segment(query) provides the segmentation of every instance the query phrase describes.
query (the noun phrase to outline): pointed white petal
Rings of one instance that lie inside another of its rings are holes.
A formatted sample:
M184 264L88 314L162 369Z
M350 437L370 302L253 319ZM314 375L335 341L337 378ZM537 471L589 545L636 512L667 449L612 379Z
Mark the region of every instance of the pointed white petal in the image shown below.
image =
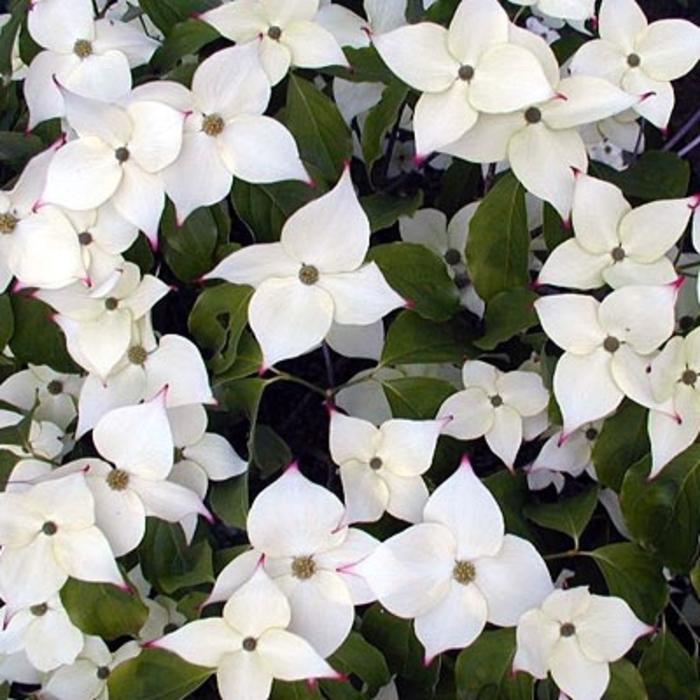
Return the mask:
M70 532L62 535L60 531L55 535L52 543L55 557L61 567L72 577L80 580L109 583L119 586L124 586L124 581L116 562L110 546L104 534L96 526Z
M306 21L292 23L283 30L282 39L291 51L293 65L305 68L318 68L332 65L348 67L348 63L342 50L337 40L328 30L313 22Z
M509 469L513 470L516 457L522 442L522 418L516 410L504 404L494 410L493 414L494 418L492 426L485 435L486 442L493 453L500 458Z
M198 514L210 517L208 511L197 494L188 488L168 481L154 481L130 474L130 486L139 496L144 504L146 516L154 516L169 522L176 522L190 515Z
M603 271L611 265L612 259L608 251L601 253L592 253L587 251L576 238L571 238L558 245L548 257L538 275L538 283L584 290L595 289L604 285Z
M235 42L240 43L250 42L262 33L266 32L269 27L269 21L262 5L255 0L237 0L238 2L222 5L200 15L200 19L216 28L221 34Z
M601 346L607 334L602 327L598 319L599 309L599 303L594 298L582 295L563 294L561 295L542 297L535 302L535 307L541 324L548 337L565 350L575 354L586 355Z
M610 673L608 663L592 661L581 649L575 636L570 638L561 637L552 650L550 656L550 669L553 679L559 688L566 694L575 698L601 698L610 681Z
M134 23L128 23L106 19L100 19L95 22L95 38L93 42L94 53L103 53L109 51L119 51L125 55L131 68L146 64L159 46L159 42L145 34L143 30Z
M258 44L259 59L270 83L273 86L277 85L285 76L289 71L292 61L292 55L290 50L284 43L270 38L266 33Z
M430 467L438 438L446 424L446 420L427 420L421 421L394 419L383 424L380 428L380 439L377 454L381 459L385 468L398 476L409 477L420 475L427 471Z
M445 153L470 161L480 163L488 163L506 160L508 143L513 134L524 127L522 113L516 112L511 114L493 114L480 113L476 122L466 133L455 142L445 145L441 150Z
M206 433L197 444L187 447L185 454L186 458L195 462L201 466L209 479L216 481L224 480L240 474L246 471L248 464L235 451L228 441L220 435L213 433Z
M129 63L123 52L111 50L101 54L96 52L85 59L80 60L63 82L64 87L79 95L107 102L112 102L124 97L129 93L132 84Z
M302 264L288 255L280 243L264 243L249 246L233 253L224 258L213 270L205 275L203 279L223 279L234 284L247 284L257 288L268 278L295 278L298 274Z
M411 477L398 476L386 470L383 477L389 489L389 498L386 507L387 512L399 519L413 523L420 522L423 516L424 509L429 497L429 493L426 485L421 476Z
M665 129L670 118L675 102L674 88L670 82L653 80L640 69L633 69L626 72L622 80L622 87L629 93L643 96L642 100L634 105L633 109L659 129Z
M156 241L159 222L165 203L164 184L159 174L151 174L141 169L136 165L126 162L122 168L122 177L118 188L112 197L112 202L119 213L128 221L144 232L152 242Z
M438 411L437 418L451 418L444 428L442 433L464 440L468 440L483 436L491 427L493 423L493 407L489 397L482 388L469 388L452 395L445 400Z
M348 523L363 522L373 522L379 520L386 509L389 499L389 489L384 479L366 464L352 460L340 466L340 476L343 487L344 499L347 511L346 518Z
M692 444L700 431L700 419L697 414L689 414L676 418L659 411L651 410L648 419L648 432L651 445L652 467L648 478L653 478L658 475L666 464Z
M279 629L269 629L258 641L258 652L262 659L265 667L269 669L273 677L288 681L306 678L333 678L338 677L337 673L307 641L298 635Z
M508 41L509 22L507 14L500 5L489 0L467 0L460 3L449 26L448 35L448 43L451 53L463 64L474 65L485 51L495 44L502 44Z
M180 151L184 121L184 114L164 104L156 102L143 101L131 103L127 108L127 112L132 121L132 131L128 146L130 157L136 161L141 169L149 173L154 173L161 170L174 161Z
M230 700L237 698L251 698L256 700L270 697L273 677L265 665L259 654L242 651L228 654L222 658L217 671L217 684L221 699Z
M379 430L369 422L352 416L345 415L333 409L330 416L329 435L329 443L331 455L336 464L341 465L350 460L357 460L367 463L375 456L376 446L380 436Z
M667 19L653 22L639 39L635 48L638 53L642 58L642 69L653 79L659 81L673 81L691 71L700 58L700 28L687 20L673 19Z
M72 47L73 42L78 38L92 38L93 27L94 23L92 5L82 0L65 0L65 2L46 2L36 3L30 7L27 16L27 27L33 39L42 46L55 47L59 50L65 48L67 44Z
M549 396L540 375L534 372L518 371L512 371L502 375L497 382L498 393L505 404L513 408L523 417L531 417L543 411L547 406Z
M29 545L16 549L6 547L0 554L0 589L5 600L11 600L13 605L20 607L27 607L33 604L42 603L55 594L62 588L68 577L66 570L60 566L53 554L53 544L50 537L39 536Z
M208 618L200 620L196 620L152 643L152 647L168 650L178 655L190 663L213 668L221 665L224 657L241 648L242 636L226 624L222 618Z
M560 637L560 625L549 620L539 609L531 609L523 614L518 622L516 632L517 648L513 663L514 672L525 671L536 678L546 678L549 668L549 659L552 649Z
M63 96L61 92L54 82L54 75L61 82L65 81L63 74L75 66L75 57L58 55L50 51L41 51L32 61L24 82L24 95L30 115L28 129L32 129L38 124L46 120L63 115L65 111Z
M634 50L636 40L647 28L647 21L645 15L635 0L606 0L601 4L599 16L599 29L601 38L612 43L620 46L627 54Z
M213 589L204 604L227 601L237 589L250 579L258 566L261 554L254 550L249 550L241 553L226 565L219 574L217 578Z

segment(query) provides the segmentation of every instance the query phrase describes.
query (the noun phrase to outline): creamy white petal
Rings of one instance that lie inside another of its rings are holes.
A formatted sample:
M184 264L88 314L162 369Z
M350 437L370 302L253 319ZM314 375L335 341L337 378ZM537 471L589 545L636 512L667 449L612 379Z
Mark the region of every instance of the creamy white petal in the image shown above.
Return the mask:
M423 516L424 508L430 496L426 485L421 476L409 477L404 477L385 471L383 478L389 489L389 498L386 508L387 512L399 519L413 523L420 522Z
M220 662L217 672L217 684L222 700L237 700L242 697L248 700L264 700L269 697L273 678L270 672L265 666L259 654L242 651L225 655Z
M387 507L389 500L389 489L384 479L366 464L353 460L340 466L340 474L347 513L346 517L348 523L363 522L373 522L380 519Z
M552 677L559 688L568 695L578 700L601 698L610 681L610 671L607 663L593 661L583 653L575 636L568 638L561 637L550 653L550 669Z
M469 388L452 395L445 400L438 411L437 418L452 418L446 425L442 433L461 439L468 440L483 436L491 427L493 423L493 407L489 397L482 388Z
M613 263L609 251L602 253L592 253L587 251L575 237L565 241L555 248L548 257L538 275L538 283L584 290L599 288L606 283L602 273Z
M376 445L380 438L380 431L372 424L364 420L332 410L330 415L329 436L329 445L332 457L336 464L342 465L349 460L357 460L367 463L375 456Z
M638 40L635 47L642 60L641 68L653 79L659 81L673 81L691 71L700 58L700 28L687 20L675 19L666 19L652 23Z
M569 352L581 355L586 355L601 346L606 336L606 332L601 325L598 319L599 313L599 302L589 296L568 294L542 297L535 301L535 307L541 324L548 337L558 345Z
M262 33L266 32L269 27L269 21L262 5L256 0L238 0L234 3L228 3L201 14L198 18L213 26L224 36L238 43L250 42Z
M109 583L119 586L124 586L124 581L116 562L110 546L104 534L96 527L89 527L62 535L60 530L54 537L52 542L54 555L60 566L72 577L80 580Z
M522 418L516 410L507 405L502 405L494 410L493 415L494 419L491 427L485 435L486 442L493 453L499 457L508 468L512 470L522 441Z
M280 243L266 243L248 246L229 255L216 265L214 269L205 275L203 279L223 279L234 284L247 284L257 288L269 278L295 278L298 274L301 267L300 262L292 258L284 249Z
M337 40L329 31L318 24L310 21L300 21L291 24L283 30L282 39L291 51L293 65L305 68L317 68L334 65L348 67L349 65Z
M560 636L560 626L547 618L539 609L531 609L523 614L518 622L516 631L517 647L513 663L514 671L525 671L537 678L542 679L546 677L549 669L549 658L552 650Z
M280 629L270 629L259 639L257 651L262 658L265 667L269 669L273 677L288 681L306 678L337 678L338 674L333 669L309 643L300 636Z
M495 44L502 44L508 42L509 28L509 21L508 16L502 7L497 3L490 0L466 0L460 2L449 26L448 34L448 45L452 54L462 63L474 65L479 59L482 53Z
M226 655L233 653L241 648L242 636L228 625L222 618L213 617L194 621L152 643L151 646L173 652L190 663L212 668L220 665Z
M377 451L377 455L381 458L385 468L398 476L407 477L417 476L427 471L430 467L438 438L446 424L446 420L428 420L420 421L400 419L393 419L384 423L380 428L380 438Z
M634 50L636 40L648 27L645 15L635 0L604 0L601 5L599 13L599 30L601 38L619 46L628 53Z

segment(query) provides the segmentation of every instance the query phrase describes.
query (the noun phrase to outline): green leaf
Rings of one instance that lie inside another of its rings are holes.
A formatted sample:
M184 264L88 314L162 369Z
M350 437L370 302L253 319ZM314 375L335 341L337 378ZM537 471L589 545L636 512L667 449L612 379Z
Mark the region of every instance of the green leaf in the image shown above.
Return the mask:
M407 310L399 313L391 324L387 333L381 359L381 365L395 365L415 363L452 363L461 364L468 355L474 356L476 352L471 345L471 335L462 317L456 317L447 322L439 323L425 319L411 310Z
M559 214L553 206L545 201L543 212L543 233L548 252L553 251L557 246L573 236L573 230L571 226L565 226L564 222Z
M656 554L664 565L675 571L688 572L696 559L700 529L700 445L694 445L672 460L654 480L648 480L652 460L648 457L644 458L630 468L625 475L620 496L620 503L624 517L631 534L641 546Z
M610 665L610 681L602 700L648 700L648 696L642 676L635 666L629 660L622 658Z
M304 183L297 181L252 185L235 177L231 195L237 215L247 224L256 243L278 241L283 226L288 217L295 211L312 200L321 193Z
M181 700L188 696L211 676L213 669L192 665L173 653L158 649L146 648L137 656L117 666L108 677L107 683L110 700Z
M4 348L12 337L14 329L14 319L11 301L9 294L2 294L0 297L0 348Z
M296 139L302 160L316 169L328 183L335 183L338 179L346 161L352 157L352 140L350 130L344 121L335 103L318 89L314 84L295 75L290 75L289 79L285 117L286 124Z
M397 81L393 81L384 88L380 101L368 113L363 126L361 143L366 166L369 171L377 160L383 156L385 138L389 132L398 122L409 91L408 85Z
M213 383L224 382L247 377L259 371L263 363L262 352L259 345L252 335L248 330L244 330L238 342L236 357L232 365L223 372L214 378Z
M328 660L333 668L347 675L351 673L359 677L367 686L367 695L374 696L381 686L386 685L390 679L390 673L385 659L381 651L364 639L362 635L356 632L351 632L342 645Z
M618 410L606 420L592 450L592 459L600 483L613 489L619 493L627 469L650 451L647 429L647 409L629 400L625 400Z
M380 192L360 198L360 203L369 219L371 232L374 232L389 228L395 224L401 216L411 216L419 209L423 202L423 192L419 190L410 196L402 196L392 195Z
M66 350L65 338L60 328L52 320L54 312L47 304L24 294L14 294L10 296L14 321L14 329L9 344L14 355L23 362L39 365L45 364L60 372L74 373L80 371Z
M480 164L471 163L455 158L452 163L444 172L440 181L440 188L437 193L436 206L450 219L463 207L467 204L474 201L480 197L480 190L483 180Z
M211 482L211 489L209 499L212 509L219 518L229 525L245 530L249 508L248 472L221 482Z
M689 574L691 583L695 592L696 596L700 597L700 557L695 563Z
M643 153L638 161L624 171L618 171L598 163L591 163L591 174L597 177L611 182L619 187L627 197L632 197L650 200L680 198L687 196L690 174L690 167L688 162L671 152L665 152L657 150L652 150Z
M182 529L179 524L148 518L144 538L139 548L139 559L145 576L155 586L169 595L181 588L191 587L214 582L211 547L208 542L204 541L187 546Z
M192 282L214 266L214 253L217 244L218 230L215 218L209 208L199 208L189 215L181 225L177 225L174 206L169 203L164 212L160 226L162 249L166 262L178 279L185 282Z
M35 135L30 135L21 133L6 131L0 132L0 160L11 162L19 162L23 163L43 149L43 142Z
M693 660L677 639L668 631L663 628L645 651L639 665L639 670L644 680L648 693L649 700L696 700L700 695L700 686L697 669Z
M246 285L222 284L205 288L198 297L188 319L188 326L198 345L205 353L207 364L215 375L220 374L229 368L236 360L239 340L248 321L247 313L249 301L254 290Z
M457 690L457 700L481 700L485 698L497 698L501 700L530 700L532 696L533 679L526 674L512 674L512 661L516 650L515 630L511 628L483 632L475 642L459 653L455 666L455 679Z
M445 380L425 377L403 377L401 378L382 381L383 390L391 408L394 418L417 419L415 420L433 419L442 403L455 392L455 388Z
M500 470L485 478L483 482L496 499L503 513L507 531L536 543L536 539L530 525L524 516L523 512L530 493L525 473L521 470L512 473L507 470Z
M347 682L341 680L325 679L319 680L319 686L322 692L322 696L331 700L365 700L368 696L360 692Z
M529 519L541 526L569 535L574 541L574 547L578 549L580 537L590 521L597 504L597 500L599 489L597 485L584 492L572 497L560 499L554 503L534 504L525 505L524 513Z
M211 9L220 3L215 0L139 0L140 7L151 19L154 23L165 35L169 35L174 25L196 14Z
M317 686L312 689L305 681L289 682L275 680L273 684L270 700L324 700Z
M129 593L111 584L86 582L70 578L60 591L61 599L72 622L86 634L99 636L105 639L110 640L127 635L136 636L148 618L148 609L142 601L137 593Z
M187 19L186 21L176 24L166 36L163 42L151 59L151 64L156 71L165 72L174 67L183 57L197 53L202 47L220 37L219 32L213 27L205 22L195 19Z
M660 563L654 556L643 550L636 544L627 542L603 546L589 553L600 569L606 581L610 595L618 596L626 600L636 615L646 622L653 623L668 603L669 589Z
M485 350L493 350L501 343L507 341L517 334L537 324L538 320L533 304L537 298L537 294L528 288L514 288L496 294L487 303L484 321L486 330L484 336L473 343L478 347Z
M368 257L377 263L390 286L398 293L412 304L412 309L422 317L435 321L446 321L460 310L459 292L448 274L444 263L438 255L423 245L403 242L397 242L376 246L370 249Z
M256 423L251 435L250 448L251 457L250 462L251 468L257 468L264 479L283 469L291 463L293 459L292 453L286 442L269 426Z
M0 30L0 76L5 77L11 76L12 72L12 52L16 36L27 12L29 7L29 3L23 2L17 2L11 13L10 19L4 25Z

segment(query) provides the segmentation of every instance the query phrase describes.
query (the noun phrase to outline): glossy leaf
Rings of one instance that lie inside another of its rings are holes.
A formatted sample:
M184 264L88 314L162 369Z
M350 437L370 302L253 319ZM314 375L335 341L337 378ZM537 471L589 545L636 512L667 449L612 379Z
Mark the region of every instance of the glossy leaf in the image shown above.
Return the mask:
M543 234L548 251L552 251L559 245L569 238L573 237L573 230L570 224L566 226L561 217L551 204L545 201L543 211Z
M292 682L276 681L273 684L270 700L324 700L318 687L313 688L307 683L303 681Z
M500 470L485 478L483 482L498 502L504 516L507 532L527 539L537 545L537 536L524 514L524 509L530 494L525 473L518 469L514 474L507 470Z
M404 377L400 378L382 381L382 386L394 418L401 418L421 420L434 418L440 406L451 394L455 393L455 388L445 380L425 377Z
M2 294L0 297L0 348L4 348L12 337L14 330L14 319L12 306L9 294Z
M228 525L245 530L249 506L248 476L247 472L221 482L211 482L211 489L209 500L212 509L216 515Z
M12 71L12 52L15 39L26 13L29 8L29 3L17 2L12 11L10 18L0 30L0 75L5 76L11 75Z
M610 681L602 700L632 700L648 700L648 695L641 675L637 668L629 661L624 658L610 664Z
M28 134L4 131L0 133L0 160L12 162L25 162L44 148L43 143L37 136Z
M251 456L250 462L251 468L258 469L263 479L267 478L289 465L292 461L293 455L287 444L270 426L256 423L251 435L249 445Z
M700 558L698 558L690 572L690 580L696 595L700 598Z
M538 295L528 288L515 288L498 293L487 304L484 320L486 330L484 336L475 341L476 346L485 350L493 350L501 343L510 339L519 333L537 324L538 320L533 304Z
M135 591L128 593L111 584L85 582L70 578L60 591L61 599L72 622L86 634L98 636L108 640L116 639L125 635L136 636L148 618L148 609Z
M688 653L670 631L663 629L658 634L643 654L639 668L647 689L649 700L696 700L700 695L700 683L698 679L698 671L695 663Z
M215 7L218 3L214 0L139 0L139 4L142 10L147 14L157 27L167 35L169 35L175 24L185 20L194 15Z
M366 167L369 171L374 164L384 153L384 143L388 134L399 121L409 90L408 86L400 82L392 81L383 91L379 103L368 111L363 127L361 142Z
M660 563L654 556L643 550L636 544L627 542L606 545L589 553L600 569L606 581L610 595L618 596L626 600L639 618L649 623L654 623L658 616L668 603L669 595L668 586Z
M410 196L401 196L388 194L380 192L360 198L360 202L370 222L370 228L373 233L391 227L403 216L412 216L421 206L423 202L423 193L419 190Z
M137 657L130 659L116 667L111 673L107 682L110 700L180 700L187 697L211 676L214 670L187 663L177 655L163 650L146 648Z
M386 685L390 679L390 673L385 658L379 649L369 643L358 632L351 632L341 646L328 660L333 668L346 675L353 674L360 678L367 685L367 694L372 697L382 685Z
M399 242L375 246L370 250L368 257L377 263L391 287L410 302L412 309L422 317L435 321L445 321L459 311L460 305L458 291L449 276L443 262L437 254L422 245L412 243Z
M164 72L169 70L177 64L182 58L196 53L205 45L219 38L219 34L215 28L205 22L191 18L174 26L171 31L167 34L163 43L153 56L150 63L156 70Z
M482 201L470 223L470 231L466 249L467 268L478 295L487 302L499 293L514 288L526 287L530 284L529 267L530 236L525 205L525 190L510 171L499 180Z

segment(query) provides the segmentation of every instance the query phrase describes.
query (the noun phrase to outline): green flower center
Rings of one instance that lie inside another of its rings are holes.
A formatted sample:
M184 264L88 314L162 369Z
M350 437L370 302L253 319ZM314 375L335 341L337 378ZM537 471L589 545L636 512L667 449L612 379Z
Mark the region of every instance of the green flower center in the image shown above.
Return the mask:
M598 430L594 428L588 428L585 432L585 436L587 440L591 441L595 440L598 436Z
M698 376L696 372L690 369L686 369L681 376L681 382L689 386L693 386L694 387L697 380Z
M48 606L46 603L31 605L30 610L31 614L38 617L45 615L48 610Z
M109 297L105 299L104 304L106 310L111 311L116 310L119 305L119 300L114 297Z
M635 53L630 53L627 57L627 63L629 67L633 68L638 67L641 63L641 59L639 55Z
M383 464L383 462L381 458L377 456L376 456L370 459L369 466L371 469L376 471L382 468Z
M138 365L144 365L148 358L148 354L146 350L141 346L134 346L128 349L127 355L128 359L131 364Z
M126 489L129 483L129 473L121 469L114 469L106 476L106 482L110 489L117 491L122 491Z
M82 39L78 39L74 44L73 51L79 58L84 59L88 57L93 54L93 47L91 42L87 40Z
M217 114L212 114L204 117L202 124L202 130L206 135L214 137L220 135L223 131L225 127L225 123L222 117Z
M119 163L123 163L129 160L130 156L129 150L125 147L118 147L114 153L116 158Z
M106 666L101 666L97 668L96 673L97 678L101 680L105 680L111 675L111 670Z
M624 249L620 246L616 246L618 247L613 248L610 253L612 258L615 263L620 262L625 259L626 255Z
M310 578L315 574L316 566L311 556L300 556L293 559L291 566L291 571L293 576L301 580L306 580Z
M532 106L525 111L524 115L525 121L529 124L535 124L540 122L542 117L541 111L538 107Z
M312 285L318 282L319 276L318 270L315 266L303 264L300 270L298 275L299 279L303 284L308 285Z
M475 72L473 66L469 65L462 65L458 70L458 76L461 80L465 81L469 81L473 79Z
M63 383L58 380L53 380L48 383L47 388L47 392L51 395L55 396L60 395L63 391Z
M8 212L0 214L0 233L6 234L12 233L16 226L18 222L18 220L15 216Z
M607 336L603 343L603 347L607 352L611 353L615 353L620 347L621 343L616 337L612 336Z
M446 263L451 266L458 265L461 261L462 257L460 253L457 249L451 248L445 252L443 257Z
M56 534L58 530L57 524L51 521L47 521L43 523L41 530L42 533L48 536L52 536Z
M471 562L465 561L457 561L454 566L452 574L455 580L462 585L467 585L473 582L476 577L476 571L474 566Z
M501 396L497 394L489 398L491 399L490 400L491 404L494 408L497 408L503 405L503 400Z
M276 41L280 40L282 33L282 29L278 26L274 25L270 26L267 32L268 37Z

